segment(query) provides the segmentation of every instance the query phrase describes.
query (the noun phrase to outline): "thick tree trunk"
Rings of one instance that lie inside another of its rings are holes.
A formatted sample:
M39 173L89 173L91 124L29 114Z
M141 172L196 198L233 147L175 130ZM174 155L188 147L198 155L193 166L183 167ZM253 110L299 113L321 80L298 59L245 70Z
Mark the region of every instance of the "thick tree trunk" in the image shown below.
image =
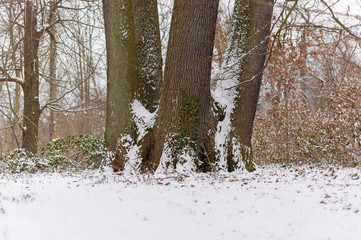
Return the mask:
M161 47L158 12L157 4L157 0L132 0L134 17L135 33L139 68L138 73L138 93L140 101L149 112L154 112L158 106L160 97L162 78L162 62Z
M205 1L189 0L176 0L174 6L166 63L163 88L159 111L154 132L154 137L151 141L154 145L151 151L143 156L146 158L144 162L145 167L154 170L158 167L164 148L170 151L174 166L176 165L180 156L186 152L186 147L190 147L195 155L193 159L197 168L205 171L209 169L213 160L214 137L212 103L210 88L211 65L219 0L209 0Z
M123 170L124 166L124 148L118 140L128 134L132 134L131 127L131 113L130 106L136 94L137 86L137 59L136 48L134 38L134 29L132 7L131 0L121 0L117 1L111 0L103 0L103 4L105 27L107 50L107 61L108 65L107 72L107 100L106 127L105 136L109 149L112 153L113 169Z
M234 77L236 85L235 89L236 93L235 105L231 119L231 130L228 142L228 154L227 156L228 170L232 171L245 165L246 169L250 171L254 170L254 163L252 151L251 139L253 128L253 123L257 106L266 55L272 15L273 9L273 0L236 0L233 16L232 27L229 49L228 64L234 61L233 72L235 73Z
M34 10L34 5L32 1L28 0L25 7L25 24L24 47L24 72L25 76L24 89L24 102L23 125L24 128L23 133L23 143L22 147L30 152L35 153L37 152L38 128L40 112L39 99L39 69L38 56L39 38L39 34L36 30L36 14Z

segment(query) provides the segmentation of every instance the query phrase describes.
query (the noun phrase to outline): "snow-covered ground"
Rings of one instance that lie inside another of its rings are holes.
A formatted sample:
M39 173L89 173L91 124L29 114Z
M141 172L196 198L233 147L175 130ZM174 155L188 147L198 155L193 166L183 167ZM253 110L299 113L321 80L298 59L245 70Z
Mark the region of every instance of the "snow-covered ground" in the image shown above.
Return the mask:
M270 166L253 173L241 172L230 174L178 176L173 175L143 176L123 176L114 174L109 171L85 173L77 175L51 174L25 175L18 176L10 175L0 175L0 239L5 240L58 240L155 239L159 240L194 239L230 239L235 240L248 239L303 239L361 239L361 170L357 169L309 168L303 167L286 169L274 166Z

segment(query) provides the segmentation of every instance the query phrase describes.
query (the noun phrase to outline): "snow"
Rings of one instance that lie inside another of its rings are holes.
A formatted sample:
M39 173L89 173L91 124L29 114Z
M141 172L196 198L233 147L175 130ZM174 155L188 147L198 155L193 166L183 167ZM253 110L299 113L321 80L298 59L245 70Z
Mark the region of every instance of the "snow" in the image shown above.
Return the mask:
M197 168L195 164L194 157L196 154L193 149L189 146L186 146L183 150L177 157L177 163L175 167L173 166L173 162L174 158L172 155L172 147L168 144L176 137L167 135L163 151L161 157L159 166L157 168L156 173L159 174L168 174L173 172L180 174L190 174L195 172Z
M142 104L139 100L134 100L131 106L131 113L132 111L134 121L136 125L138 136L135 142L129 134L122 137L119 141L117 146L122 146L125 148L119 150L126 152L125 159L126 157L125 168L125 172L138 172L141 162L140 151L140 147L139 143L145 136L148 133L149 129L153 128L157 111L150 113Z
M310 168L306 167L292 168L282 168L278 166L269 166L254 173L240 172L230 174L198 175L187 176L181 175L117 175L108 170L104 172L92 172L77 174L46 173L34 175L0 175L0 239L8 240L77 239L205 239L340 239L359 239L361 232L361 190L360 169Z
M131 105L132 114L134 115L134 120L137 126L139 136L138 137L137 141L140 141L146 135L147 131L147 129L149 129L153 128L157 111L153 112L155 113L150 113L142 104L139 100L134 100L134 101Z

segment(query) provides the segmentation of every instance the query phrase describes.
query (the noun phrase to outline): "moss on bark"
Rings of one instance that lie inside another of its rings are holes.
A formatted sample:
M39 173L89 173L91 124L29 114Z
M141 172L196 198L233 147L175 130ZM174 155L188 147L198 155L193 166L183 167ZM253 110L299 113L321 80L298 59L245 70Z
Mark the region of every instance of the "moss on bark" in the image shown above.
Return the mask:
M106 125L105 138L109 149L112 153L112 158L114 169L123 170L126 152L120 140L123 136L132 135L131 122L132 124L131 111L130 106L136 95L138 82L137 73L137 55L135 41L134 22L133 17L132 4L131 0L124 0L118 1L108 0L104 0L103 5L106 37L107 53L107 98Z
M211 62L213 50L216 23L219 0L198 1L192 0L176 0L174 5L165 70L163 90L160 104L159 113L154 132L154 146L149 154L149 158L145 160L145 164L158 167L165 146L170 147L172 152L176 152L174 146L171 146L172 138L182 138L186 141L177 141L181 144L188 144L194 140L196 157L194 159L196 166L205 159L203 152L212 153L214 149L214 119L212 109L212 100L210 90Z
M232 23L232 27L228 57L227 61L235 61L234 78L236 85L236 95L234 111L231 116L232 123L228 143L228 157L227 155L228 170L232 171L238 168L242 165L239 161L243 161L246 169L252 172L255 168L253 157L251 139L253 128L253 123L256 112L265 60L273 10L273 0L236 0Z

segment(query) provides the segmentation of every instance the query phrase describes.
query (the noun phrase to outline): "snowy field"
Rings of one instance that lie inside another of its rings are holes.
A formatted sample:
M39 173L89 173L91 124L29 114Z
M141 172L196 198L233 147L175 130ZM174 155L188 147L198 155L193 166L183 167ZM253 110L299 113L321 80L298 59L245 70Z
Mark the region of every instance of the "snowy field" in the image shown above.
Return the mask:
M230 239L234 240L247 239L298 239L302 240L315 239L361 239L361 169L326 169L293 168L287 169L271 166L253 173L241 172L232 174L202 175L184 176L180 175L136 176L122 176L114 174L109 171L84 173L80 175L49 174L31 175L0 175L0 240L60 240L155 239L159 240L194 239Z

